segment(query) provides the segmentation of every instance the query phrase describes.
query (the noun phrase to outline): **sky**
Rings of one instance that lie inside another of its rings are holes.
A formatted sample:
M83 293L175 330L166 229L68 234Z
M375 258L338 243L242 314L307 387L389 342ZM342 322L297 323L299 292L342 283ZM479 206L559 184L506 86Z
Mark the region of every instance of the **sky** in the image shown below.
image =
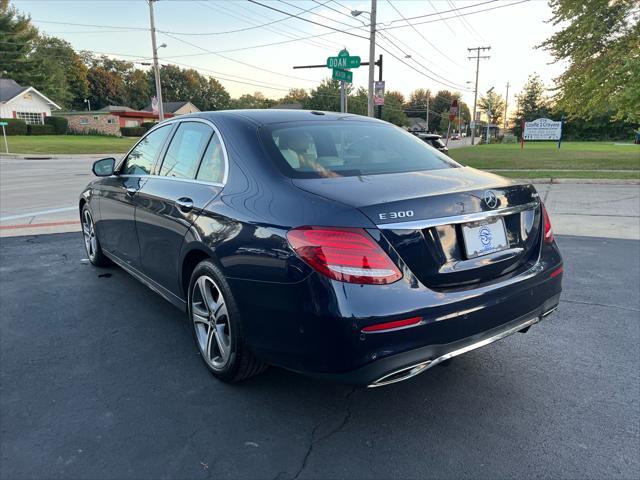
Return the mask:
M313 88L332 73L327 68L293 69L296 65L325 64L328 56L336 56L343 47L366 62L369 55L369 15L365 12L357 18L350 15L351 10L371 11L371 0L257 0L255 4L247 0L158 0L154 5L158 41L160 62L194 68L203 74L217 78L234 97L259 91L271 98L283 97L290 88ZM415 88L460 91L465 102L472 104L476 62L466 58L476 54L466 49L476 47L492 47L481 54L491 58L480 60L478 96L492 88L504 96L509 82L509 107L515 107L515 97L531 73L538 73L549 88L562 69L545 50L535 48L558 28L549 23L551 12L545 0L532 0L514 4L517 0L377 0L378 45L374 56L383 54L386 91L397 90L408 96ZM42 32L65 39L77 50L88 50L135 62L148 62L152 54L148 3L143 0L14 0L13 4L21 11L30 15L34 23ZM367 66L352 70L354 87L367 86ZM473 14L463 14L486 9L493 9Z

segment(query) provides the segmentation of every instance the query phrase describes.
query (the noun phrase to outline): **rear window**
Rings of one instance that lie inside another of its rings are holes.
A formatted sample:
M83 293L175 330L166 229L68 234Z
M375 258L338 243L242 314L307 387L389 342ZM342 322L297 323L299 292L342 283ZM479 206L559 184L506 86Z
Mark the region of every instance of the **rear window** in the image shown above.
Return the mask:
M318 178L380 174L442 169L460 167L457 163L413 135L401 129L390 125L361 122L336 121L336 122L312 122L279 124L268 126L262 129L262 140L274 161L286 175L296 178Z

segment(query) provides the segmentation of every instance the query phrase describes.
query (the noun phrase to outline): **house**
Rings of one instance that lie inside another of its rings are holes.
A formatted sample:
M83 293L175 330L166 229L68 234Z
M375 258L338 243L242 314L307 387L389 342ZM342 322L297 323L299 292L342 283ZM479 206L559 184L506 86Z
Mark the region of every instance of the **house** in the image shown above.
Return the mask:
M159 116L150 111L136 110L126 106L115 105L111 105L95 111L75 111L57 112L56 115L66 117L69 123L69 129L74 132L87 134L96 133L120 136L120 127L139 127L146 122L159 122ZM165 113L165 118L171 118L175 114L169 113Z
M60 106L48 98L33 87L24 87L20 85L12 79L0 78L0 118L16 118L24 120L28 124L43 124L45 116L50 116L52 110L60 110Z
M175 102L163 102L163 111L165 115L169 114L174 115L179 115L199 112L202 111L189 101L179 101ZM151 112L152 108L151 103L145 107L144 111Z

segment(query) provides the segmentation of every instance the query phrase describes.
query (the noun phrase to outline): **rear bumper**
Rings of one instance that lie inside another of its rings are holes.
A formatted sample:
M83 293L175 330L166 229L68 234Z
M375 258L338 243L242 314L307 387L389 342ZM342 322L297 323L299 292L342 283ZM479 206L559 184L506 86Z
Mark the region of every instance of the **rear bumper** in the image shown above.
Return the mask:
M479 287L442 292L427 288L408 272L402 280L390 285L359 285L336 282L315 273L296 284L273 283L234 279L228 279L242 315L244 331L249 345L256 355L267 363L314 376L360 385L369 385L398 370L427 362L419 368L425 370L436 364L437 359L453 352L466 351L502 338L505 332L518 331L534 323L558 304L561 291L562 275L558 269L563 264L557 246L547 246L537 263L519 275ZM422 321L417 325L392 331L364 332L366 326L421 316Z
M371 388L383 386L409 379L449 359L493 343L517 332L526 330L548 316L555 311L558 305L560 295L558 294L546 302L541 308L487 331L446 344L430 345L405 352L375 361L355 370L340 374L327 374L315 376L337 382L363 386Z

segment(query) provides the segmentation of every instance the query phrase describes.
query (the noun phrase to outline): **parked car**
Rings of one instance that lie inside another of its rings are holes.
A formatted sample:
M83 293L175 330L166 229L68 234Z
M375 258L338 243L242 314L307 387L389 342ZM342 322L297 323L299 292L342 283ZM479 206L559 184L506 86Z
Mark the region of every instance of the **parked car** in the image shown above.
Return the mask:
M97 267L115 263L185 312L196 344L207 368L222 381L238 381L255 375L271 364L320 377L358 385L381 386L410 378L448 359L518 332L523 332L556 309L560 296L563 264L544 205L532 185L460 165L411 134L380 120L346 114L289 110L246 110L196 113L164 121L153 128L119 161L109 157L95 162L92 170L99 178L87 185L78 202L88 260Z
M417 136L426 143L430 145L439 151L445 154L448 154L448 148L444 142L441 136L437 134L425 133L419 133Z
M453 134L450 138L452 140L459 140L461 139L461 135L458 133Z

